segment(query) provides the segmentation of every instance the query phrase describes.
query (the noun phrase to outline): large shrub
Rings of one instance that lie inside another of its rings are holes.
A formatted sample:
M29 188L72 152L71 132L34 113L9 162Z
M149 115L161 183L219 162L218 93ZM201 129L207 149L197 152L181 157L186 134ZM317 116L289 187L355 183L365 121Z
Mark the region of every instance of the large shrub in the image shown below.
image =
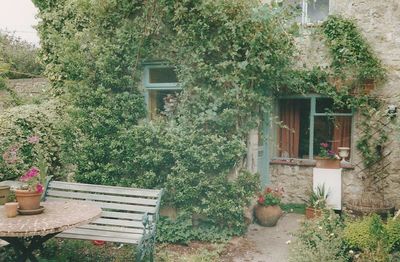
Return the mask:
M289 65L293 49L292 39L284 26L284 16L255 0L247 1L195 1L154 0L144 1L35 0L42 19L39 27L47 76L53 81L54 90L68 101L70 106L64 134L66 142L65 160L76 165L76 179L80 182L147 187L165 187L167 191L164 199L165 203L175 206L187 213L206 217L203 222L210 228L224 228L239 233L243 232L244 224L243 209L259 183L255 175L241 172L236 182L233 178L243 164L247 133L250 129L258 127L260 117L270 108L270 92L278 88L278 83ZM144 100L139 91L141 60L164 59L175 66L183 92L175 116L146 124ZM190 239L201 238L198 234L191 234Z
M43 67L39 60L38 53L39 53L39 49L25 41L22 40L11 34L4 33L0 32L0 68L2 63L6 65L5 71L1 72L3 76L14 79L17 78L25 78L36 77L42 74L43 71Z
M55 100L38 105L25 105L11 108L3 111L0 117L0 150L1 154L0 163L0 179L14 179L20 176L31 166L37 164L38 153L33 145L28 142L28 136L39 136L39 145L48 164L49 170L49 175L55 174L61 165L60 158L60 148L61 138L59 133L58 124L61 116L59 110L61 105Z

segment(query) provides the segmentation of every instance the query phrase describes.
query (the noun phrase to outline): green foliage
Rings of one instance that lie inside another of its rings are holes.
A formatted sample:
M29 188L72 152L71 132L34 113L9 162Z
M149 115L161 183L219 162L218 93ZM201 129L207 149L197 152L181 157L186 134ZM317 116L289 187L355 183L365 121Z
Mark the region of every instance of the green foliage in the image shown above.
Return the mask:
M399 251L400 249L400 219L396 218L398 219L388 219L386 226L386 228L388 236L389 246L390 246L392 251Z
M282 209L284 211L288 213L294 213L301 214L305 214L306 205L302 203L281 203L280 206Z
M299 231L295 234L296 238L294 242L290 244L289 261L298 262L308 262L327 261L331 262L338 261L347 261L349 257L345 251L342 233L343 231L344 225L339 216L333 213L333 211L330 213L325 213L322 217L315 220L308 220L303 223Z
M36 0L35 3L40 10L41 21L39 27L43 49L42 58L46 65L46 74L53 82L54 92L61 95L71 105L68 109L69 115L64 128L65 146L64 160L77 166L76 179L80 182L147 187L165 187L167 191L164 201L184 211L207 217L206 226L220 230L229 230L235 234L244 231L243 208L249 201L257 186L256 176L241 171L236 180L230 178L239 172L245 153L245 142L247 131L259 125L259 118L270 106L270 91L277 86L291 62L290 58L294 48L291 37L286 31L284 17L278 11L259 5L258 1L154 1L102 1L74 0L58 1ZM138 89L141 75L138 69L141 61L154 58L166 60L176 67L180 84L183 89L176 115L151 123L139 122L144 116L144 101ZM192 233L179 239L206 238L204 233Z
M0 178L3 180L10 179L14 179L20 176L31 167L38 164L39 158L39 152L36 147L28 142L27 137L35 135L40 137L40 146L45 160L49 169L49 175L55 174L61 165L60 158L60 145L61 141L57 124L61 116L60 111L60 104L56 101L51 101L40 105L27 105L11 108L4 111L0 117L0 151L2 155L0 159Z
M192 214L187 212L183 212L177 215L176 220L172 220L166 217L161 217L161 218L158 224L157 238L157 242L164 242L173 243L186 244L193 240L208 241L221 241L226 240L233 235L238 235L231 230L204 223L199 226L193 225Z
M371 80L369 79L382 80L385 76L385 71L382 66L380 61L372 51L365 39L361 34L353 20L343 18L339 16L330 16L322 25L321 30L325 37L333 61L331 65L337 75L341 75L342 79L349 78L354 78L360 81Z
M13 79L20 78L25 78L36 77L41 75L43 71L43 67L39 61L38 56L38 48L18 38L13 35L9 34L0 33L0 75Z
M84 262L101 261L132 261L135 255L134 250L135 250L134 246L130 245L117 249L114 243L107 243L102 246L96 246L91 241L73 240L50 240L45 243L43 248L40 251L40 261L47 262L59 262L80 261Z
M376 214L358 220L349 222L344 232L344 237L347 244L352 248L358 250L366 251L370 253L374 253L374 251L380 251L380 253L386 253L386 256L389 256L388 253L398 250L400 242L400 221L389 218L386 224L384 224L380 217Z
M325 209L326 207L326 201L328 197L328 192L326 192L325 185L324 183L321 187L321 185L318 185L316 189L311 192L310 198L307 204L308 204L309 207L312 207L316 209Z

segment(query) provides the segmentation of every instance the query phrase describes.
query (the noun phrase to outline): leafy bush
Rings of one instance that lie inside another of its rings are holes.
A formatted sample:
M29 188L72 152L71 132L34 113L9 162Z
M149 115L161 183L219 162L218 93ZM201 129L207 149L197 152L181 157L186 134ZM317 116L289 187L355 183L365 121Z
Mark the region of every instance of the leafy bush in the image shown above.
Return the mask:
M3 112L0 116L0 150L1 154L0 163L0 179L14 179L20 176L33 165L37 165L38 157L38 153L33 145L28 142L27 138L34 135L41 137L39 143L42 150L49 169L49 174L55 174L61 165L60 156L60 146L61 140L57 124L61 116L59 112L60 105L56 100L38 105L27 105L11 108Z
M351 248L361 250L375 250L382 241L387 246L387 234L386 229L379 215L375 214L355 221L348 222L346 227L344 231L344 238L347 244Z
M398 218L396 219L389 219L387 222L386 226L386 230L388 235L389 241L389 245L392 251L399 251L400 249L400 219Z
M315 220L306 220L302 225L299 231L295 234L296 238L294 242L290 244L289 261L298 262L312 262L327 261L331 262L338 261L347 261L349 257L344 247L343 234L342 236L344 225L339 216L332 211L329 213L325 213L322 217Z
M4 75L9 78L29 78L33 76L37 77L42 74L43 70L43 65L39 62L38 53L39 49L32 45L27 42L20 39L11 34L0 33L0 62L1 62L7 65L7 69Z

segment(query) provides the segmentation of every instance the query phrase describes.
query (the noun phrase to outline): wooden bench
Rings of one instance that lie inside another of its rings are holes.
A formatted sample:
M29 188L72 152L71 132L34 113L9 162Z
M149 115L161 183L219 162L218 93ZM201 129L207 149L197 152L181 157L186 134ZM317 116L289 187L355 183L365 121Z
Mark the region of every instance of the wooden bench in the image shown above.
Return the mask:
M156 225L159 216L160 200L164 190L157 190L120 187L53 181L49 180L44 196L44 200L54 201L61 200L80 200L96 202L102 209L102 213L100 218L89 224L65 231L55 237L88 240L99 240L113 242L132 244L136 245L136 261L141 261L146 257L153 261L153 253L156 235Z

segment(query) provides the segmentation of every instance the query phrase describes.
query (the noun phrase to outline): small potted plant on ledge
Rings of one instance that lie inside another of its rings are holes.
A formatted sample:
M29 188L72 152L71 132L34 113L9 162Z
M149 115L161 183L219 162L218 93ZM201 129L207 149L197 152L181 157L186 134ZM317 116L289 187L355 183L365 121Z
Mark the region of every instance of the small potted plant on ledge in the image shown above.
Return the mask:
M316 161L316 167L318 168L337 169L341 167L340 164L340 158L336 153L336 152L330 149L328 143L321 143L320 145L320 149L319 153L317 157L315 157Z
M281 202L282 197L284 192L284 188L277 188L273 189L267 186L264 191L260 193L257 202L255 209L255 216L257 220L260 225L270 227L275 226L277 222L283 213L279 205Z
M316 217L320 217L322 215L322 211L327 208L327 202L328 194L325 189L325 185L320 185L314 190L312 190L306 209L306 218L308 219L312 219Z

